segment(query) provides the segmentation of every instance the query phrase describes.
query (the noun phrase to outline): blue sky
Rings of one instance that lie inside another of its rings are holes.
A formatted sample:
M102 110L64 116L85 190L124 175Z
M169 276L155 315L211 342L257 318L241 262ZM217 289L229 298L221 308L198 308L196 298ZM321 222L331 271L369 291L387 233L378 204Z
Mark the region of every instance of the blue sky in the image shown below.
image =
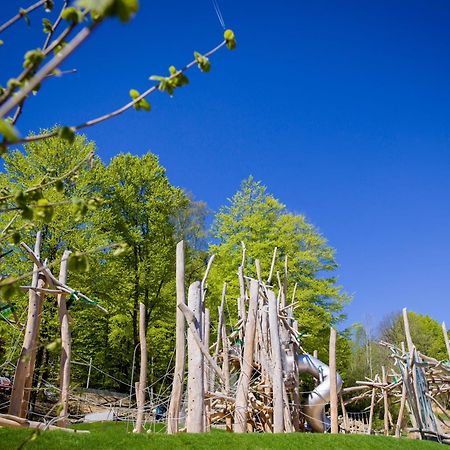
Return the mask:
M222 51L213 58L211 74L190 73L191 84L170 98L165 94L151 97L152 113L132 112L85 132L97 142L99 155L106 161L122 150L140 154L150 150L158 155L172 182L189 190L216 211L237 189L241 180L251 174L292 210L307 215L337 250L340 282L355 298L347 310L349 322L360 321L374 325L386 314L406 307L450 323L449 293L450 265L450 148L450 4L447 0L409 1L288 1L272 2L223 0L219 2L227 27L234 29L239 44L236 52ZM127 100L129 88L146 89L149 75L165 73L169 65L181 66L190 61L193 49L204 52L222 40L222 31L210 0L158 2L141 1L141 11L128 26L111 21L101 26L94 35L63 67L78 69L76 74L48 81L37 97L30 100L19 124L23 133L56 123L75 124L109 111ZM40 46L43 39L39 16L31 15L32 28L21 23L4 35L0 71L3 81L19 71L24 50ZM12 15L23 2L9 0L2 8L3 19Z

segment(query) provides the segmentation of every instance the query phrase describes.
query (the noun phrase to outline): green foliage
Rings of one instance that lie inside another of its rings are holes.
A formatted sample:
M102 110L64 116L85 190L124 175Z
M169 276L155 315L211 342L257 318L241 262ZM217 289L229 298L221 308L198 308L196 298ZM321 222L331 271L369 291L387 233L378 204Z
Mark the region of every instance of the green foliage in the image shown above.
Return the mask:
M77 4L81 7L85 8L92 13L93 19L98 20L109 16L118 18L122 22L128 22L139 9L139 5L138 0L78 0Z
M143 98L138 101L138 102L134 104L134 108L138 111L142 109L148 112L152 109L148 101L144 98ZM130 96L133 100L135 100L141 95L137 90L133 89L132 88L129 92Z
M235 36L233 31L229 29L226 29L224 33L224 38L226 42L226 45L228 49L233 50L235 49L237 44L236 43Z
M198 52L195 51L194 54L195 59L200 70L205 73L209 72L211 68L211 64L209 59Z
M70 145L74 142L75 136L75 132L76 130L72 127L64 126L58 129L58 136L63 139L67 141Z
M72 7L69 7L65 8L61 15L62 19L63 19L73 24L77 24L83 19L83 15L80 9L70 6Z
M424 354L439 360L446 360L448 357L442 330L441 325L429 316L420 314L408 310L408 316L412 340L418 350ZM381 338L385 341L401 347L401 342L406 342L403 319L402 313L399 313L386 317L381 324Z
M150 80L159 81L158 88L162 92L166 92L170 95L173 95L175 89L186 85L189 83L189 79L180 71L175 68L175 66L170 66L169 69L170 76L166 77L154 75L150 77Z
M40 48L36 48L38 49L27 51L25 54L23 66L25 69L30 68L36 68L40 65L44 58L44 54Z
M13 125L11 125L9 121L0 119L0 136L4 139L10 142L16 142L19 138L17 130L15 129Z
M332 274L337 266L334 256L334 251L327 243L325 239L303 216L290 213L285 206L267 192L263 185L250 177L242 183L241 188L231 199L229 205L221 208L212 226L212 236L215 243L210 246L210 253L216 254L209 281L212 303L218 304L223 281L228 281L228 298L236 298L239 294L236 273L242 258L241 241L247 247L245 273L256 278L255 259L260 259L264 280L268 276L274 248L278 248L273 284L276 284L276 272L284 273L284 259L288 256L289 276L289 285L288 300L292 295L295 282L298 286L295 300L300 302L296 311L303 336L302 345L311 352L316 348L319 352L319 356L325 359L328 352L329 326L343 319L342 309L348 298L336 284L336 278Z

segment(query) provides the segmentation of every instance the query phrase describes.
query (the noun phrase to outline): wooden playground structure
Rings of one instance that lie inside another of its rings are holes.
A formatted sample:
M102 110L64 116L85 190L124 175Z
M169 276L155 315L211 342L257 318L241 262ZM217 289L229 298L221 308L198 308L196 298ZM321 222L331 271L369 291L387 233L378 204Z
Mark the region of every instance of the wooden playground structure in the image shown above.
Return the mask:
M336 371L336 330L330 329L328 365L319 360L315 351L311 355L302 348L300 327L295 317L297 283L288 289L288 258L284 259L284 272L275 272L278 251L275 247L267 278L263 278L259 260L255 261L256 279L246 275L246 248L242 243L242 260L236 274L240 293L236 300L237 318L233 321L227 307L227 282L223 286L214 342L212 338L211 312L207 307L207 282L214 256L209 259L203 278L191 284L186 292L184 272L184 244L182 240L176 247L176 343L172 390L167 400L166 432L171 434L183 431L194 433L209 431L213 427L221 427L235 433L258 432L283 433L292 432L375 433L374 418L377 405L383 405L383 434L433 440L450 444L449 423L450 364L426 356L417 351L411 338L406 308L403 312L406 345L400 349L389 343L380 343L390 349L397 368L388 372L383 367L381 376L358 381L356 386L343 387L343 381ZM61 261L59 278L55 277L40 256L41 235L37 234L34 251L22 243L22 247L34 265L31 285L20 287L29 293L28 314L21 353L16 366L8 414L0 414L0 426L9 426L72 430L67 427L69 419L71 344L67 299L83 299L107 313L105 309L67 285L67 264L69 252L65 251ZM39 335L40 318L45 295L57 295L60 325L61 353L58 408L53 418L45 423L26 420ZM135 385L135 403L132 414L134 432L143 432L148 418L147 385L147 354L145 328L145 307L140 303L140 365L139 380ZM349 411L349 406L366 401L371 405L358 412ZM304 374L312 377L309 390L302 390ZM447 329L443 323L443 332L450 358ZM392 409L398 405L398 413Z

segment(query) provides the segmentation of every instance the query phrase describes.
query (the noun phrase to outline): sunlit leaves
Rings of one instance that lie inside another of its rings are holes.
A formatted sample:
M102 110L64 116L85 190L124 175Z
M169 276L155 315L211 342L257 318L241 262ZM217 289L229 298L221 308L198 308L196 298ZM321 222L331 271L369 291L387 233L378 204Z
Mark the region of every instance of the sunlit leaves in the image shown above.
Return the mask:
M81 7L85 8L92 13L93 20L100 20L106 17L117 17L122 22L128 22L139 9L139 4L138 0L80 0L76 3Z
M43 60L44 58L44 54L41 49L37 49L28 51L25 54L23 65L24 68L35 68L39 66Z
M52 28L52 24L49 19L45 18L42 19L43 28L43 32L46 33L51 33L53 29Z
M211 64L208 58L204 56L198 52L194 52L194 56L198 66L201 71L206 73L210 71L211 68Z
M175 66L170 66L169 69L170 76L167 77L154 75L150 77L150 80L159 81L158 88L161 92L166 92L170 95L173 95L175 89L186 85L189 83L189 79L185 76L183 72L176 69Z
M75 252L71 254L70 255L68 261L68 267L69 271L71 271L83 273L87 272L89 269L89 264L88 259L86 255L81 253L82 252Z
M18 141L19 137L18 132L13 125L10 124L8 120L4 120L0 119L0 137L3 137L6 141L11 142L13 143Z
M58 136L66 141L71 144L74 142L75 138L75 128L66 126L62 126L58 131Z
M228 49L233 50L236 48L236 43L235 36L233 31L229 29L226 29L224 33L224 38L226 42L226 45Z
M76 24L77 24L82 20L83 16L82 12L77 8L73 7L67 7L62 11L61 16L63 19L71 23Z
M148 112L151 110L151 106L148 101L144 98L142 98L132 106L138 111L142 109ZM133 100L136 100L141 95L137 90L133 89L132 88L129 92L130 96Z

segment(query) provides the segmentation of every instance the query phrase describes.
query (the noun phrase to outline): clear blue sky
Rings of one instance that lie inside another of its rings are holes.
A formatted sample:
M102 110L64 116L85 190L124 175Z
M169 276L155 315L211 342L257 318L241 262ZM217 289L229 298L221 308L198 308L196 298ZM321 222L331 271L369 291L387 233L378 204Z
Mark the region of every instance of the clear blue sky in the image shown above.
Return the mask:
M241 180L250 174L264 182L272 193L294 211L306 214L337 250L340 282L355 298L347 310L350 322L371 320L372 326L388 312L400 310L404 306L450 324L450 202L450 4L447 0L409 1L286 1L272 2L219 0L226 24L236 32L239 47L235 52L223 51L213 58L211 74L191 73L191 84L170 99L166 94L150 98L154 110L150 114L133 112L85 132L98 143L98 152L105 161L122 150L140 154L150 150L158 155L172 182L189 190L215 210L236 191ZM38 96L30 100L19 125L23 133L56 123L72 125L108 111L127 100L129 88L146 89L149 75L164 73L170 64L181 66L191 59L192 50L206 51L221 40L222 32L210 0L158 2L143 0L140 13L129 25L107 22L63 67L79 69L77 74L48 81ZM5 33L0 66L1 80L15 74L22 61L16 54L42 44L40 20L31 15L32 29L20 23L13 32ZM23 3L10 0L2 5L2 19L8 17Z

